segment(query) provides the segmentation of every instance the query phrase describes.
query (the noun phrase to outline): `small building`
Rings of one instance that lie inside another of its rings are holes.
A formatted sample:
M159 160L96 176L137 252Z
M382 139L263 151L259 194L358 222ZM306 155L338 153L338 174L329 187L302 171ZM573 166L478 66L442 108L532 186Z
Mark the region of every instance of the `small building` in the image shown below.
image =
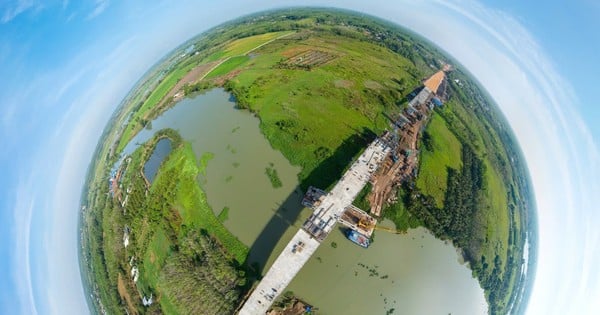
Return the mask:
M129 239L130 229L127 225L124 227L123 244L126 249L129 243Z
M152 293L149 298L145 298L147 297L145 296L142 297L142 302L144 306L148 306L152 305L153 301L153 298Z
M139 268L138 270L137 266L133 266L131 270L131 276L134 282L135 283L136 283L139 277Z

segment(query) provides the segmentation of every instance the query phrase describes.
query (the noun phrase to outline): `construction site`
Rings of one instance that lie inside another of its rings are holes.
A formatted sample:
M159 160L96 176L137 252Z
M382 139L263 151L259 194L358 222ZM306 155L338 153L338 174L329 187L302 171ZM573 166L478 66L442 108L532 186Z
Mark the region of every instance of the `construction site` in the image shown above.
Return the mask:
M427 123L430 111L436 106L442 106L442 100L446 99L446 93L447 85L444 71L439 71L424 81L422 89L409 102L405 109L393 119L393 131L384 133L383 138L391 145L391 153L371 179L372 189L368 199L371 206L370 214L377 217L381 216L382 210L386 204L396 202L396 190L403 181L417 175L419 151L418 145L420 132L424 129Z
M286 246L262 279L249 295L239 310L239 314L265 314L274 302L330 233L338 222L349 228L348 239L365 248L369 245L368 240L376 228L377 220L386 203L394 202L395 191L404 180L416 176L418 160L418 143L420 133L426 126L430 112L436 106L441 106L446 93L445 72L447 68L434 74L423 82L423 86L409 102L406 107L392 122L392 131L387 131L380 137L373 141L343 175L333 188L328 192L311 186L302 200L303 205L314 211ZM353 201L369 181L372 185L372 191L368 197L371 206L370 214L352 205Z

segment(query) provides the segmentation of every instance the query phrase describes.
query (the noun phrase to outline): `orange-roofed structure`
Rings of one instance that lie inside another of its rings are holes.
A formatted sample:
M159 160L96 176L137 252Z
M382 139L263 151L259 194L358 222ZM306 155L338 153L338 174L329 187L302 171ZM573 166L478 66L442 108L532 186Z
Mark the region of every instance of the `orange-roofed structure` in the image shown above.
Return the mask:
M445 77L445 75L444 71L440 70L429 78L424 82L424 86L434 93L437 93L439 87Z

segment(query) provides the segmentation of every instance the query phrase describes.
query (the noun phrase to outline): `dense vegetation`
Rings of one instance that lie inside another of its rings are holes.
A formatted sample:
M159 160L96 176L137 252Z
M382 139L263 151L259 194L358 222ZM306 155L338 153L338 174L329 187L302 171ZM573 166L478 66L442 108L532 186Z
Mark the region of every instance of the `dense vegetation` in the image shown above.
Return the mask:
M230 258L215 238L211 236L204 230L191 230L179 243L179 251L168 258L161 273L160 282L164 288L165 294L180 314L227 314L232 313L239 301L241 289L245 284L244 272L229 263Z
M214 314L231 313L251 283L245 261L249 249L222 226L230 211L227 207L215 216L196 180L211 158L210 153L197 160L188 143L184 143L174 130L162 131L120 164L123 174L119 191L129 196L126 204L110 194L106 180L125 146L139 130L172 104L173 89L182 78L198 67L205 67L204 79L182 85L180 90L186 95L216 86L224 86L236 99L238 107L254 112L260 119L260 128L273 147L281 151L288 160L302 169L299 178L303 189L310 185L326 189L334 183L370 140L389 127L389 118L402 109L414 88L426 77L448 60L428 44L407 32L385 22L345 12L296 9L251 16L218 27L187 42L150 71L126 99L105 131L87 180L88 187L83 199L88 208L83 218L84 265L89 266L86 281L93 284L96 309L112 313L147 312ZM398 192L398 201L384 207L383 216L393 221L400 230L421 226L427 227L439 238L452 240L464 253L465 258L484 289L492 314L505 313L516 293L529 205L527 186L519 156L505 123L476 85L460 69L451 73L451 97L444 108L436 110L422 136L420 157L421 165L416 182L406 182ZM170 137L173 150L163 164L151 186L143 177L141 169L159 137ZM264 170L274 187L281 184L276 169L271 165ZM369 185L354 204L368 210ZM149 308L141 306L141 297L153 295L155 301ZM123 247L124 228L130 230L130 246ZM139 269L139 279L135 284L130 277L133 265Z
M245 270L242 266L249 249L226 230L207 204L205 195L196 183L197 176L206 166L207 161L201 164L197 162L190 145L183 142L174 130L167 129L158 132L149 142L137 149L125 163L120 191L129 191L126 205L108 193L97 197L105 209L102 216L93 216L103 221L87 225L89 229L88 235L97 237L90 240L90 246L101 250L87 257L95 262L93 270L104 308L110 312L122 313L122 305L119 300L125 301L129 312L151 312L161 309L167 313L229 314L235 306L247 283ZM149 186L141 170L158 139L169 136L173 143L173 150L163 163L153 183ZM154 297L154 304L143 308L140 297ZM137 267L140 278L134 283L132 269ZM125 247L123 241L125 228L129 237L129 246ZM102 285L105 278L108 282Z
M531 206L525 196L529 196L523 176L524 171L513 141L504 122L480 91L459 70L450 74L453 81L451 87L452 97L445 108L437 110L422 139L421 166L416 185L404 187L403 199L410 213L424 220L424 224L439 238L453 240L455 245L463 250L463 255L484 288L492 315L505 313L514 299L514 290L521 280L520 268L526 224ZM455 157L460 151L460 158ZM443 195L443 203L439 202Z

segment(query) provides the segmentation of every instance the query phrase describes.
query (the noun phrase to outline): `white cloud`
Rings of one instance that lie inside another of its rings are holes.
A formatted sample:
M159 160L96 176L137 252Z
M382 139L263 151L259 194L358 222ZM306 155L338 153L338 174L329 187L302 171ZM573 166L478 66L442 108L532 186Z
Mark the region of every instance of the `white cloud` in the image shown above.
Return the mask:
M13 250L14 256L12 256L14 269L13 276L15 280L17 295L19 299L19 303L14 304L20 306L20 312L24 314L37 314L36 306L34 301L31 274L30 251L31 223L35 202L29 194L33 185L33 176L23 176L27 179L18 183L17 193L15 197L14 213L14 223L9 225L14 231L15 241Z
M0 19L0 23L4 24L9 22L19 15L25 12L30 9L34 8L35 2L32 0L19 0L14 3L9 3L2 5L2 18Z
M141 67L135 68L136 63L131 63L132 49L135 45L135 38L130 38L123 41L102 59L97 60L101 70L93 70L94 75L90 78L89 87L67 107L62 117L58 122L50 140L50 146L55 148L60 147L54 160L56 172L51 177L56 178L53 189L49 194L50 201L47 210L53 213L44 236L44 250L49 258L45 270L48 279L44 289L44 300L39 302L48 306L49 314L80 314L86 312L86 307L83 290L81 284L77 254L79 250L77 235L78 213L74 216L74 210L80 210L80 191L83 186L87 169L99 137L112 111L121 100L134 81L132 77L118 75L123 68L129 65L130 76L139 76L145 68Z
M95 3L93 11L85 18L89 20L93 19L103 13L106 9L110 3L110 1L108 0L96 0Z

